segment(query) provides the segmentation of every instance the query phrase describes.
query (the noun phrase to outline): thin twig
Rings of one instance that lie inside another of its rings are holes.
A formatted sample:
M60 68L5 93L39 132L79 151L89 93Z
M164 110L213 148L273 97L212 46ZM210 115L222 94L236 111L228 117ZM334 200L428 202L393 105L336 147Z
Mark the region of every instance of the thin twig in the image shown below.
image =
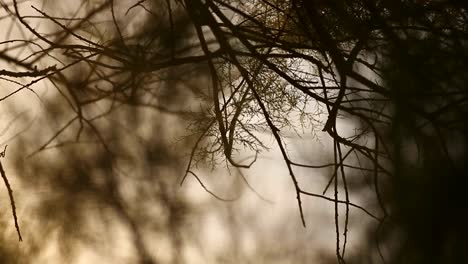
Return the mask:
M0 173L3 179L5 185L8 191L10 201L11 205L12 213L14 219L15 225L16 230L19 238L19 241L22 241L22 238L18 222L18 220L16 212L16 207L13 195L13 192L10 184L7 177L2 164L0 160Z

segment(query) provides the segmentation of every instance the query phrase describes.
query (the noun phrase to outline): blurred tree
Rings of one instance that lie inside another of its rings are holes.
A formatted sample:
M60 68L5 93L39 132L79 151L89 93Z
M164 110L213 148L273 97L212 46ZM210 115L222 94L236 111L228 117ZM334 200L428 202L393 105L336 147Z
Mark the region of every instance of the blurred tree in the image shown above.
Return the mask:
M2 44L1 60L9 65L0 75L12 90L3 91L0 101L17 100L20 91L30 91L40 99L52 120L43 122L54 126L52 133L37 132L43 143L32 152L35 161L18 158L16 165L31 189L40 185L43 176L64 193L39 205L47 219L74 219L61 225L60 238L66 241L70 234L86 238L86 234L73 229L76 223L89 221L84 213L96 204L113 212L130 231L141 263L152 263L154 257L147 251L142 227L150 223L146 202L160 204L164 217L154 222L171 228L154 232L171 232L175 251L182 241L180 233L187 207L172 191L174 179L162 176L165 167L183 175L181 182L194 176L209 193L196 171L197 166L226 164L229 168L250 168L260 153L270 147L263 134L270 134L279 149L294 186L302 224L306 226L303 197L315 197L334 203L337 262L434 263L464 263L467 232L464 222L466 198L462 194L466 181L467 135L467 26L468 10L464 1L435 1L262 0L254 1L201 0L81 1L62 7L49 1L30 7L16 0L9 2L1 1L4 12L3 23L10 25ZM325 165L298 162L287 146L291 132L316 136L325 132L332 141L333 160ZM363 211L377 222L369 228L369 248L362 254L346 255L351 208ZM174 149L168 145L167 135L175 132L161 125L168 120L179 124L178 129L188 123L183 139L190 146L190 156L185 171L180 171L183 149ZM310 192L297 176L298 169L316 170L331 167L328 183L322 193ZM351 202L350 195L370 187L374 193L364 205ZM39 82L52 87L58 92L49 98L43 98L34 88ZM346 129L342 124L348 120L353 124L354 130ZM171 261L178 263L183 260L171 254ZM24 150L29 149L30 142L24 141ZM134 178L131 184L121 179ZM182 117L176 121L168 116Z

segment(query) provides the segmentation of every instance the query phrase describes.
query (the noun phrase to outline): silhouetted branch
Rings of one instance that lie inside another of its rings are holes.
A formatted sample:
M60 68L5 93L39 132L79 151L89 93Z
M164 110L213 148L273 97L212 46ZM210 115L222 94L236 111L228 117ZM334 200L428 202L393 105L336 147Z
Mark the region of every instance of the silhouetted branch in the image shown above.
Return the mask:
M13 191L11 187L7 177L1 161L0 162L0 173L4 182L5 186L7 189L10 201L11 208L13 217L15 224L16 231L18 235L19 241L22 241L22 238L18 222L18 218L16 212L16 207L13 194ZM5 149L4 151L6 151L6 146Z

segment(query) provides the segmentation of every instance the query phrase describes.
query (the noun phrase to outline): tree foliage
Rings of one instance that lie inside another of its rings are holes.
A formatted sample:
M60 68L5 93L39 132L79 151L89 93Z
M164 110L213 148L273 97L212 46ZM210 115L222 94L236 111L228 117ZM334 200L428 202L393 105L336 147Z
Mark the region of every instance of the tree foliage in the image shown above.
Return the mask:
M41 139L43 143L31 155L40 155L50 148L66 149L71 145L89 142L94 150L79 156L70 156L59 163L75 165L44 165L22 170L66 170L81 171L75 178L62 176L52 180L79 193L95 190L103 195L92 199L105 199L137 231L138 221L127 213L116 190L122 185L114 173L105 173L102 182L89 178L93 169L89 162L95 160L105 171L116 172L118 167L139 159L131 154L134 142L124 141L126 124L132 130L147 130L146 126L157 126L161 113L180 117L187 129L182 140L190 145L190 154L186 161L167 149L164 136L153 132L152 148L145 148L139 162L153 166L183 166L181 184L188 177L194 177L206 188L197 173L197 167L208 165L242 169L250 168L273 141L280 152L295 190L300 219L304 226L313 221L304 215L304 197L315 197L334 204L336 237L336 258L338 262L435 263L462 263L467 233L464 225L467 139L466 122L468 92L466 87L468 66L467 31L468 8L463 1L439 0L369 1L325 0L166 0L106 1L80 1L76 7L61 10L58 4L45 1L43 6L17 1L1 2L5 14L2 23L10 23L0 55L9 68L0 71L0 78L14 87L1 95L0 102L13 101L28 91L34 94L52 114L55 129ZM306 163L299 160L288 146L291 135L327 136L331 142L332 161L323 164ZM368 255L346 255L350 223L350 210L360 210L376 221L368 231L370 238ZM298 170L320 171L324 168L331 168L322 194L309 191L298 176ZM169 201L170 191L162 192L163 207L176 217L167 220L176 231L182 203ZM370 188L373 194L363 205L351 201L352 194ZM44 83L58 92L51 98L44 98L33 88L40 83ZM167 183L149 178L162 191ZM147 261L144 245L140 245L142 261ZM344 128L343 122L351 122L354 129ZM141 243L136 231L135 244Z

